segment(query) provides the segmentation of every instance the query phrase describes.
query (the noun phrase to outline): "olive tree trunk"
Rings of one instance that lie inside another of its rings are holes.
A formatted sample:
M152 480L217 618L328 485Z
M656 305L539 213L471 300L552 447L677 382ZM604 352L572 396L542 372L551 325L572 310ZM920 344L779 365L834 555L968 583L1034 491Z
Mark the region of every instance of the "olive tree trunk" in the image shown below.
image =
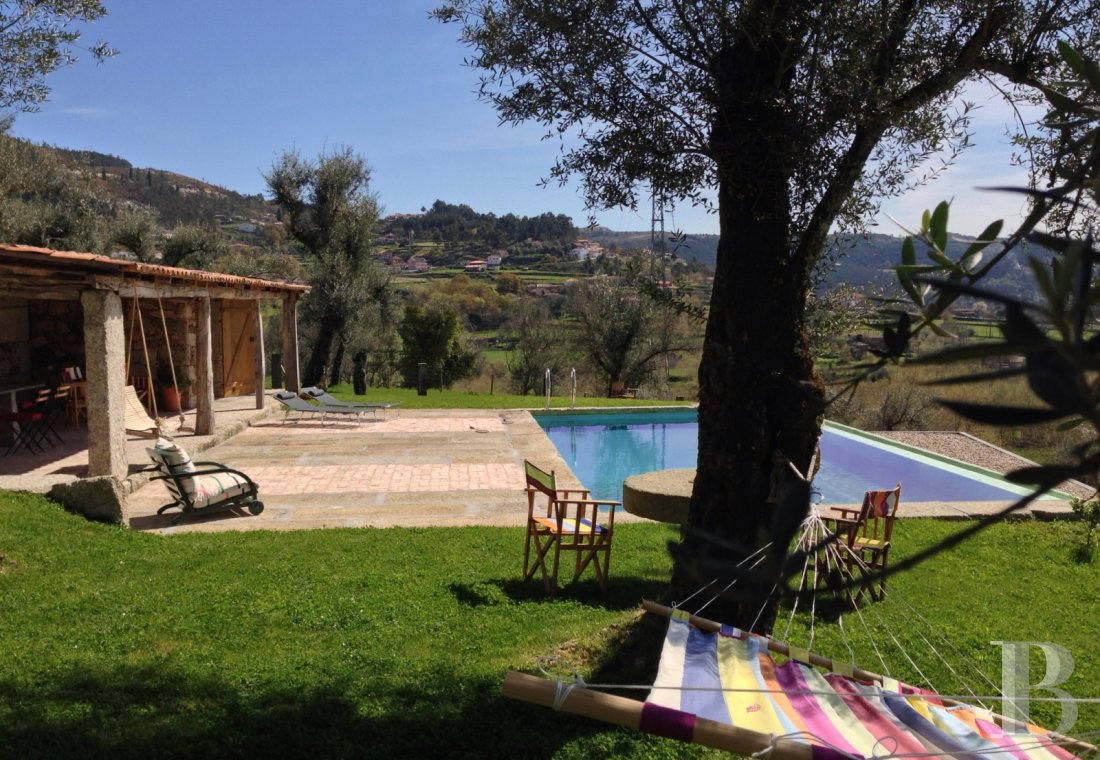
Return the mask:
M713 292L699 374L699 456L688 524L684 531L670 590L673 600L681 599L718 577L717 589L740 575L732 589L707 608L708 617L746 629L771 630L777 601L770 593L777 579L775 561L766 561L751 575L735 568L741 560L773 539L775 521L798 521L806 505L797 505L799 513L780 514L775 502L777 482L790 474L787 462L806 473L817 445L825 387L814 367L805 329L805 304L814 258L812 249L793 239L789 195L793 161L788 134L795 127L780 107L785 82L768 88L763 82L775 76L776 64L754 51L730 52L721 69L737 73L723 81L721 91L731 118L723 121L711 135L720 170L719 202L720 239Z

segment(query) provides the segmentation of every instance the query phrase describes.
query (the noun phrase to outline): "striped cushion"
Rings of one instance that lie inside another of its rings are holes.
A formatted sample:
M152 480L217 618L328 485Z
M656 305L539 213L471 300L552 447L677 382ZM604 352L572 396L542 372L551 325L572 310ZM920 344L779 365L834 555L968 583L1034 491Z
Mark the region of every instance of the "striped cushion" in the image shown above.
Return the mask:
M180 484L190 497L195 497L197 489L195 479L186 475L195 472L195 467L187 451L173 442L159 437L153 449L146 449L151 457L160 467L165 475L171 475L179 477ZM174 482L170 480L165 480L170 490L174 490Z
M579 529L577 526L577 521L571 518L567 518L562 520L562 533L569 533L590 534L594 532L600 534L606 532L606 528L596 523L595 527L589 519L581 519ZM534 521L551 530L557 533L557 523L554 518L542 517L534 517Z
M236 474L227 472L214 474L201 475L191 481L196 484L196 491L192 494L195 508L218 503L245 493L249 490L249 484L244 478Z

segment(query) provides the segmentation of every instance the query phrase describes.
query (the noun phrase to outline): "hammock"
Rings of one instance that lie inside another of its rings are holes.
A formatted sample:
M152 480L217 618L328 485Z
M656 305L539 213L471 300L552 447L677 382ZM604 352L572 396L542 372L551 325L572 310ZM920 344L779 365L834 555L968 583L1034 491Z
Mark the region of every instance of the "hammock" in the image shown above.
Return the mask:
M647 701L641 702L587 688L582 679L542 678L511 671L506 675L502 694L658 735L748 755L756 754L776 760L792 760L844 758L939 757L1056 760L1075 757L1069 750L1090 754L1096 747L886 677L766 638L646 601L645 610L670 617L658 672ZM803 539L820 531L820 518L811 515ZM786 661L778 665L772 653L786 655Z
M658 672L650 697L644 702L588 689L581 682L574 684L508 671L501 694L662 736L747 755L762 753L775 760L830 760L834 758L947 757L1061 760L1075 757L1066 747L1081 752L1094 752L1093 746L959 702L752 634L645 601L645 610L671 616ZM789 655L781 666L771 656L772 651ZM834 671L822 674L814 665Z

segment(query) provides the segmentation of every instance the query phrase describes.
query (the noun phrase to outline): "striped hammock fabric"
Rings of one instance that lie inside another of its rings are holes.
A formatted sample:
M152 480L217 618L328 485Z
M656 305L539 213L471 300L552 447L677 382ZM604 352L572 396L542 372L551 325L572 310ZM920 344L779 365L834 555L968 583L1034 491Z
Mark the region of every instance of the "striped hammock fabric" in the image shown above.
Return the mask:
M784 737L807 744L812 758L868 758L898 756L1061 760L1075 756L1052 743L1038 726L1028 726L1029 733L1007 733L995 722L991 713L975 707L946 706L934 695L886 678L883 684L862 682L840 673L823 674L811 665L792 659L778 666L761 638L724 626L719 633L706 633L687 623L687 614L677 611L671 617L654 688L643 709L640 728L652 733L691 741L696 716L774 737Z

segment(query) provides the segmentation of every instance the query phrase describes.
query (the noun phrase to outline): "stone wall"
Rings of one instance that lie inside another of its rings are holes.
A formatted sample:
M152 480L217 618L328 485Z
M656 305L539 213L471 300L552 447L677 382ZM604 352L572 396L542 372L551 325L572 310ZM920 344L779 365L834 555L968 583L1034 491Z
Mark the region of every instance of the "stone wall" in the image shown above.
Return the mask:
M27 303L28 325L27 336L31 375L35 380L49 382L57 380L63 368L71 366L84 367L85 355L83 325L83 308L78 300L32 300Z
M30 380L31 370L29 347L29 324L27 304L26 300L0 299L0 378L4 378L6 383L22 383Z

